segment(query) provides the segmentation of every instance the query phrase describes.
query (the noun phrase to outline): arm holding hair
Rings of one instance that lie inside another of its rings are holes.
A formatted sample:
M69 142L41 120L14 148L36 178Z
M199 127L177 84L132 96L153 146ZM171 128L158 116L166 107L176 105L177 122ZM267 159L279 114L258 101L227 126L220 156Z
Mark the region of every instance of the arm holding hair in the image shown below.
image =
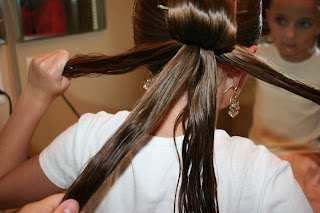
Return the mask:
M38 157L27 160L30 143L35 130L39 122L53 101L67 89L70 84L70 80L62 76L62 71L69 57L68 51L58 50L33 59L30 65L29 70L28 83L25 89L22 93L6 125L0 135L0 154L3 158L0 162L0 208L9 208L24 204L58 191L59 189L52 184L45 176L40 167ZM26 201L18 200L17 194L24 194ZM39 193L39 189L45 190ZM37 198L32 198L34 194Z

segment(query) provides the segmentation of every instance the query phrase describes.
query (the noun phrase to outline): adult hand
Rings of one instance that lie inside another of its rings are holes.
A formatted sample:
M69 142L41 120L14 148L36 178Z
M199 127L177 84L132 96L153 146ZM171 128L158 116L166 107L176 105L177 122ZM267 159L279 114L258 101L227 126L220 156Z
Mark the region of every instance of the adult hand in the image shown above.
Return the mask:
M28 204L21 209L20 209L18 213L78 213L79 211L79 205L77 201L72 199L69 199L65 201L60 204L60 203L63 198L64 194L57 194L46 198L40 201Z
M64 50L56 50L58 51L51 52L41 56L34 57L30 64L28 74L28 82L26 90L32 93L35 98L40 99L40 101L47 101L51 102L57 97L65 92L70 85L70 80L62 75L63 70L65 65L69 59L69 53Z

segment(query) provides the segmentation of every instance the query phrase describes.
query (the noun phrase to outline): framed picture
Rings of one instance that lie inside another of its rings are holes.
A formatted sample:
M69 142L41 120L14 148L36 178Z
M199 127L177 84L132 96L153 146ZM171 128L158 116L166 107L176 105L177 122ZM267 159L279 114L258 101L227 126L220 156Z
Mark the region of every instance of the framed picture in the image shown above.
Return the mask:
M4 15L3 14L3 3L2 5L3 1L1 0L0 1L0 45L6 43L6 39L5 26L3 19Z
M47 38L79 33L94 31L104 29L106 28L105 4L105 0L17 0L17 11L19 22L20 37L22 41Z

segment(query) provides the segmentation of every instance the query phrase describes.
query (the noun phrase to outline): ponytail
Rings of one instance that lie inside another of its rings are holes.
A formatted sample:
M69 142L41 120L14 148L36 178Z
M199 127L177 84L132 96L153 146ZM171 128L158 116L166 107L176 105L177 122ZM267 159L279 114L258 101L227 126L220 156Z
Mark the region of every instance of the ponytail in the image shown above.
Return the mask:
M180 118L176 120L176 127L181 120L186 122L185 129L185 135L183 143L183 167L182 184L180 192L179 209L185 209L189 211L196 212L205 210L210 213L212 209L217 209L212 201L216 198L217 190L216 181L211 181L215 178L212 163L207 162L213 162L213 145L215 122L215 90L216 78L215 71L217 68L216 63L209 63L213 66L207 66L208 62L215 61L213 51L204 50L196 46L187 45L183 45L178 52L165 66L156 78L153 84L142 98L124 123L110 139L105 144L89 163L86 168L66 193L65 198L72 198L77 200L82 208L86 204L89 199L98 189L107 178L127 157L131 155L130 150L142 143L154 132L159 125L164 115L177 98L182 95L187 87L188 89L188 103ZM207 189L205 195L201 190L202 188ZM190 169L190 175L184 174ZM194 197L194 192L196 192L198 198ZM203 187L200 180L203 179ZM203 108L208 109L203 112ZM208 138L212 141L208 143ZM210 153L206 150L212 150Z

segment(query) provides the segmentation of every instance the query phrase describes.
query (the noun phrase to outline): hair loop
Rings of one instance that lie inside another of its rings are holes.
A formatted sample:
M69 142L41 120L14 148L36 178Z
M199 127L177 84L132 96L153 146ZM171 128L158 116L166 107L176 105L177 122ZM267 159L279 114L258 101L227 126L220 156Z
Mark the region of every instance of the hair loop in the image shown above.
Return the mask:
M168 2L168 12L167 21L169 30L173 38L186 45L195 45L207 50L213 50L217 53L221 53L230 52L232 48L236 43L237 32L236 15L236 1L230 0L221 1L218 5L212 1L199 2L195 0L184 1L178 0L173 0Z

